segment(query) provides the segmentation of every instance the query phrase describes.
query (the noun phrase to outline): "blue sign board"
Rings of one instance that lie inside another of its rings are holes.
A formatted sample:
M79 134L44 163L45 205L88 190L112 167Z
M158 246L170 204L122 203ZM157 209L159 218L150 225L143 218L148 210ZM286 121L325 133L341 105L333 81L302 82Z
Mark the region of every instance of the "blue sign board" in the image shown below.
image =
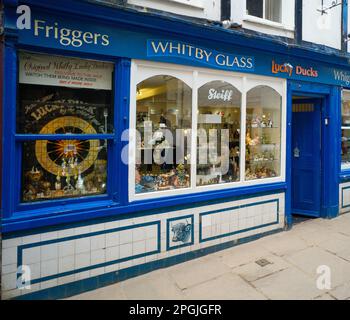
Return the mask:
M109 24L98 24L82 19L76 20L64 15L57 16L34 10L32 14L32 28L28 30L19 30L19 40L20 44L38 47L42 47L96 54L113 57L125 57L133 59L139 59L218 69L223 70L239 72L297 80L308 81L341 86L350 86L350 68L343 70L339 70L328 64L314 63L292 57L287 55L267 54L256 49L246 48L242 46L230 46L220 42L220 49L216 48L215 40L209 43L195 39L181 39L174 36L170 38L137 30L128 30Z
M229 54L211 49L205 48L191 44L178 41L166 40L147 40L147 58L158 57L173 57L183 59L185 59L203 64L209 67L220 68L227 70L253 72L255 69L255 64L254 57L241 55Z

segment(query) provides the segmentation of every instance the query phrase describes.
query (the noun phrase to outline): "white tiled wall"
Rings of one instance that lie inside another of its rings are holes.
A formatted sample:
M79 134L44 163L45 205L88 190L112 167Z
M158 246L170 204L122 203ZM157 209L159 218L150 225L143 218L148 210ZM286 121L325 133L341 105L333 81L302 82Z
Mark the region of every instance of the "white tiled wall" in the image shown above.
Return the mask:
M100 223L88 226L73 228L16 238L3 241L2 274L2 296L6 299L25 294L124 269L134 266L188 252L278 229L283 228L285 211L284 194L275 194L266 196L193 208L123 220ZM167 231L167 220L181 217L193 214L194 234L194 243L167 251ZM23 264L29 266L31 270L31 279L42 281L31 286L31 290L17 288L17 258L21 251ZM217 213L203 216L202 225L202 239L218 237L212 240L200 242L200 214L213 211L221 211ZM160 227L161 251L158 253L158 223ZM255 204L278 199L279 205L278 210L276 202L261 204ZM128 259L127 261L112 263L120 259ZM279 220L278 224L271 224L276 222L279 215ZM260 226L270 224L264 228ZM244 231L250 228L254 230Z
M341 215L343 213L350 212L350 182L348 182L339 185L339 201L340 211Z

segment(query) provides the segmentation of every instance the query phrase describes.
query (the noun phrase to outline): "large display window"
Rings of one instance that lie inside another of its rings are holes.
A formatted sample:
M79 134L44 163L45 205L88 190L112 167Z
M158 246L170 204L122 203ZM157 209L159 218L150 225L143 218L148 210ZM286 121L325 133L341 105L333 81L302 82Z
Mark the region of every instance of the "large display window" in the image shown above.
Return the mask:
M285 126L286 84L284 80L234 74L236 73L208 71L204 69L191 69L185 67L135 61L132 66L131 101L131 115L130 130L136 130L130 142L130 157L136 162L129 165L130 186L129 193L130 201L144 199L232 188L285 181Z
M154 191L160 191L184 188L188 188L190 185L191 168L189 158L190 156L189 149L185 140L188 136L187 133L191 130L192 124L192 89L182 81L174 77L166 75L159 75L148 79L137 85L137 120L136 127L140 137L137 141L137 149L138 159L135 172L136 193L144 193ZM181 135L183 143L177 145L174 139Z
M342 160L341 165L342 169L345 170L350 169L350 91L343 90L342 95L342 123L341 150L341 156Z
M247 94L246 138L246 180L252 180L268 178L280 176L281 158L281 114L282 100L280 94L270 87L266 86L259 86L250 90Z
M197 171L196 182L197 186L212 185L240 181L240 145L241 123L241 109L242 95L240 91L232 85L224 81L212 81L199 88L198 93L198 136L197 159Z
M19 55L19 78L17 116L17 134L22 135L21 202L26 203L104 194L107 192L108 154L110 134L114 132L114 117L112 84L114 65L110 63L22 52Z

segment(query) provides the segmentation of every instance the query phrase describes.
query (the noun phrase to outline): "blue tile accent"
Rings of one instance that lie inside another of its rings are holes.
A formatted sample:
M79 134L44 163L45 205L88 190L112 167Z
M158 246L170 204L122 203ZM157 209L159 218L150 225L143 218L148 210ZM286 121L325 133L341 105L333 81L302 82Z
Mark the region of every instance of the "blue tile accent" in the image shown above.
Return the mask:
M29 244L19 246L17 249L17 267L19 268L23 263L23 251L30 248L42 246L74 240L83 238L92 237L105 234L117 232L155 225L158 227L157 230L158 246L157 250L119 259L91 266L69 271L62 273L36 279L32 280L31 283L32 285L50 280L67 276L99 268L108 266L113 265L127 261L144 257L160 253L161 251L161 221L154 221L156 222L145 223L136 225L132 225L113 229L90 233L73 236L64 238Z
M206 199L202 201L195 201L190 203L184 204L180 200L181 196L176 201L176 205L172 204L172 200L164 199L148 200L152 208L148 208L142 201L131 204L123 208L137 207L137 212L129 211L122 213L118 213L119 209L117 208L106 209L107 211L112 210L114 214L105 216L103 213L99 212L99 218L90 219L84 212L78 213L84 215L84 219L80 221L70 220L66 220L63 224L59 224L48 226L43 226L39 227L35 224L43 219L36 219L36 218L25 223L26 225L25 230L17 231L5 232L6 226L6 222L2 227L3 235L3 240L30 235L40 234L42 233L86 226L112 221L128 219L166 213L172 211L191 209L194 207L205 206L236 201L244 199L253 199L253 198L285 192L284 183L279 183L271 185L265 185L241 188L234 190L224 190L225 194L231 194L225 198L221 198L217 193L213 194L212 192L203 193L197 196L191 195L192 199L197 197ZM167 201L168 207L164 207L160 204Z
M61 299L83 293L89 290L95 290L99 288L114 284L118 282L127 280L127 279L147 273L151 270L155 270L164 268L179 264L189 260L198 258L212 253L230 248L235 246L253 241L261 238L270 235L283 231L283 229L278 229L268 232L240 239L236 241L232 241L203 249L179 255L175 257L177 259L169 258L163 259L122 270L101 275L96 277L78 281L28 294L12 299L15 300L48 300Z
M181 248L190 246L194 244L194 227L195 229L194 220L194 215L186 215L188 216L184 216L168 219L167 222L167 251L168 251ZM191 241L187 243L180 244L175 246L171 246L170 243L171 224L170 226L171 222L183 220L186 219L191 220L192 227L191 232Z
M275 199L277 200L272 200L253 203L240 206L233 207L225 209L206 212L200 214L200 224L199 228L200 228L199 232L200 242L201 243L218 239L250 231L260 229L274 225L280 224L279 223L279 216L280 208L279 199ZM243 208L256 206L266 204L268 203L276 203L277 207L277 215L276 220L275 222L241 230L220 235L208 238L203 239L202 226L202 218L203 216L215 214L223 212L241 209Z

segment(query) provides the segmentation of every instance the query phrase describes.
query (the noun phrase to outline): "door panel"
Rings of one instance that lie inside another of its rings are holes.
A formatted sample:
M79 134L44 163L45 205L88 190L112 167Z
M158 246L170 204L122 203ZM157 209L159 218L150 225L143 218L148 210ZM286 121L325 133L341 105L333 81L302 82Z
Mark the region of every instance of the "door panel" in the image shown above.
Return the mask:
M301 104L293 104L293 118L292 141L292 189L293 193L292 202L292 213L314 216L320 216L321 194L321 116L320 103L315 101Z

